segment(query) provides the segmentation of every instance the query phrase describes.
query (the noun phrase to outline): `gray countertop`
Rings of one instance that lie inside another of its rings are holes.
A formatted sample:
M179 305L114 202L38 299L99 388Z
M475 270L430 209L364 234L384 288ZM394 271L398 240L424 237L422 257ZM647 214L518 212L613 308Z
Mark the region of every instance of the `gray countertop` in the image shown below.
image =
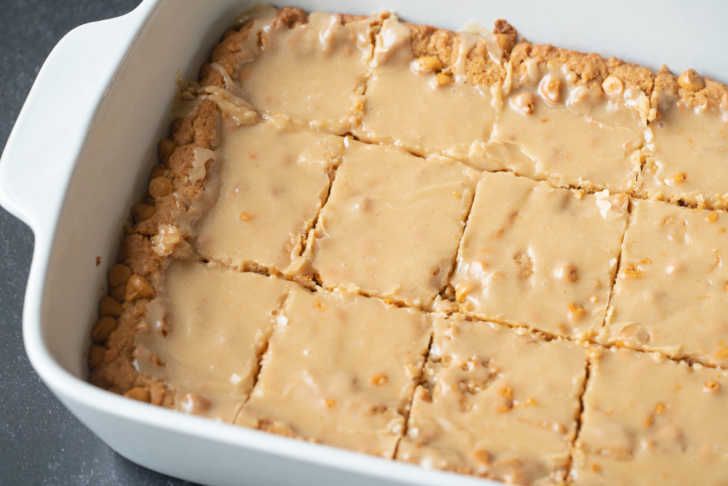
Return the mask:
M144 469L118 456L71 415L40 381L31 367L23 349L21 327L23 299L33 247L33 237L30 229L0 208L0 484L11 484L176 485L185 483ZM14 122L41 64L57 41L69 30L82 23L123 14L134 8L140 0L75 0L69 3L50 0L3 0L0 18L0 146L4 146Z

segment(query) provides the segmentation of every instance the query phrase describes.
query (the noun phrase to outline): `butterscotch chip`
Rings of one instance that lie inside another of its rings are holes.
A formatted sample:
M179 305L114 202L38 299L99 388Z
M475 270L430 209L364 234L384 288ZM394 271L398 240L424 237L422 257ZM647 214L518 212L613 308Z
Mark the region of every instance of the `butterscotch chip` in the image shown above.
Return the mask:
M462 310L483 317L525 324L554 334L584 336L600 327L604 318L608 296L627 216L627 201L623 196L601 193L580 197L572 191L553 188L545 184L503 173L486 173L481 178L459 251L456 270L451 281L456 289L466 286L469 290L459 305Z
M137 348L144 351L137 356L136 364L146 375L163 381L179 392L176 405L182 411L233 421L237 407L247 398L258 366L258 359L274 326L276 312L288 288L285 281L248 273L240 273L194 262L176 262L168 269L164 277L163 293L147 305L146 319L151 331L136 336ZM157 357L164 365L159 367L151 356Z
M418 67L421 72L430 73L439 71L443 68L443 64L437 56L423 56L417 59Z
M564 266L557 270L557 274L561 276L562 279L573 283L579 281L579 273L578 269L575 265L571 264L565 264Z
M651 355L624 350L611 350L592 362L589 383L586 389L581 431L576 444L571 479L578 484L602 483L607 484L631 483L635 478L658 478L665 484L716 484L725 479L728 459L722 452L728 425L723 418L728 401L728 394L704 393L704 382L728 383L725 372L703 368L693 368L686 364L655 358ZM596 460L599 464L598 469L591 466Z
M724 307L728 304L728 295L725 291L728 272L723 262L724 255L728 254L728 244L720 230L724 225L710 222L709 217L713 212L679 207L660 202L636 201L624 240L622 259L626 264L620 267L613 293L612 304L600 339L605 343L623 342L631 347L662 352L674 356L689 356L704 362L724 365L728 363L728 355L721 356L721 343L726 344Z
M622 94L624 89L624 84L618 77L614 76L607 76L602 83L602 88L606 95L611 97L618 96Z
M451 73L441 72L436 75L436 81L438 86L447 86L453 83L453 76Z
M93 341L98 344L103 344L107 340L110 335L116 328L118 324L116 319L109 317L102 317L94 326L92 329L91 336Z
M471 145L482 143L488 139L495 115L492 90L506 73L499 63L492 60L485 38L469 34L461 34L402 23L393 15L383 21L376 39L374 54L375 67L367 83L366 99L367 103L361 126L355 128L354 133L364 139L394 144L423 155L444 154L463 160L468 160ZM416 66L417 73L410 67L413 62Z
M176 145L173 140L168 138L164 138L160 140L158 147L158 151L160 162L167 163L172 153L175 149Z
M541 97L552 104L559 103L562 99L562 91L563 83L559 78L547 73L541 80L538 85L538 92Z
M586 316L586 311L582 305L573 303L570 303L568 306L569 316L571 320L578 321L582 319Z
M127 281L125 291L125 299L128 301L133 301L137 299L144 299L153 297L155 292L153 288L145 278L139 275L133 274Z
M677 172L672 178L673 182L676 184L680 184L684 183L687 179L687 174L684 172Z
M479 462L484 465L491 465L493 458L492 454L487 451L483 449L477 449L473 454L474 458Z
M140 203L133 206L132 210L132 214L136 222L141 222L147 220L153 216L155 212L155 208L154 206L142 203Z
M125 397L134 399L135 400L145 402L150 402L150 394L149 389L140 387L136 387L127 391L124 395Z
M285 271L292 265L302 250L302 242L308 228L312 225L329 187L328 171L337 163L343 148L343 141L337 137L306 132L281 130L272 123L266 122L254 126L227 131L220 149L222 156L219 191L214 204L201 220L195 245L202 255L239 268L253 263ZM213 201L215 188L207 188Z
M471 198L475 172L456 162L438 158L423 160L394 149L352 142L347 149L333 185L329 199L320 216L310 251L312 263L325 285L357 289L380 296L394 298L415 305L429 305L446 282ZM452 192L457 191L461 197L453 198Z
M520 113L524 115L530 115L534 113L536 108L537 100L536 96L532 93L526 92L524 93L520 93L511 98L509 102L512 107Z
M154 198L160 198L169 195L173 190L173 186L171 181L167 178L163 176L157 176L152 179L149 184L149 194Z
M102 364L105 358L106 350L103 346L93 345L89 348L88 359L88 363L90 368L92 369L96 368Z
M408 403L427 348L430 334L430 323L425 314L409 309L391 307L377 300L334 293L313 293L293 288L280 315L286 324L278 326L272 336L259 379L237 420L239 424L256 426L271 431L294 431L297 437L390 458L404 426L404 417L401 412ZM388 377L377 386L369 386L370 378L378 374ZM320 298L325 304L324 311L317 308L316 303ZM370 413L374 409L381 413Z
M689 69L680 74L677 80L678 85L682 88L688 90L692 91L696 91L705 88L705 82L703 78L693 69Z
M126 288L125 284L120 286L112 287L109 292L110 297L118 302L123 302L125 299Z
M121 264L115 264L110 269L108 277L108 281L110 286L114 287L125 284L131 275L131 270L128 266Z
M499 395L509 400L513 400L513 391L512 387L508 385L503 385L505 386L500 387L498 391Z
M116 300L109 296L104 296L101 300L99 306L99 312L100 316L109 316L118 317L122 311L122 307L120 303Z
M568 461L571 441L574 436L579 408L579 396L585 379L586 357L584 350L574 344L558 341L544 342L527 335L517 335L510 330L487 322L469 322L457 317L435 319L435 333L425 374L427 384L417 388L408 425L408 433L403 439L398 450L397 459L443 469L486 477L506 482L516 477L519 484L544 484L563 481ZM431 398L423 392L432 390ZM536 400L540 406L528 405Z
M388 382L388 378L386 374L382 373L378 373L374 375L373 375L370 381L372 385L378 386L386 384Z
M149 388L150 394L150 403L157 405L163 405L167 395L166 390L164 385L159 383L152 383Z

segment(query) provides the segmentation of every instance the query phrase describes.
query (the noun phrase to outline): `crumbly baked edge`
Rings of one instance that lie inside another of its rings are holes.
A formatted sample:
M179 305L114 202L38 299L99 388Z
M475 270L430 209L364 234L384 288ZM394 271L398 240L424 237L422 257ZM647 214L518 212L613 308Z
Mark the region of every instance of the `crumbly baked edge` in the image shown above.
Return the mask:
M495 45L488 46L485 38L478 39L469 49L465 56L464 63L465 81L473 85L488 86L497 85L503 82L507 72L505 64L518 38L518 33L515 28L502 18L495 21L490 34ZM433 66L429 71L444 74L451 77L457 60L462 41L461 34L456 32L427 25L414 24L405 22L410 34L410 49L413 57ZM489 52L495 48L501 52ZM492 56L499 58L499 62L495 61ZM384 13L382 20L389 16Z
M92 330L92 344L89 349L88 360L91 382L116 392L145 401L169 406L173 405L173 397L167 385L140 374L134 367L134 339L143 324L146 305L161 290L164 271L172 260L194 258L188 240L189 230L199 216L197 207L204 195L204 187L214 167L214 150L219 143L219 135L222 113L213 101L196 98L190 113L172 123L170 135L159 142L158 164L153 168L144 199L133 206L131 216L127 222L116 263L110 268L108 278L108 294L102 298L99 307L99 320Z

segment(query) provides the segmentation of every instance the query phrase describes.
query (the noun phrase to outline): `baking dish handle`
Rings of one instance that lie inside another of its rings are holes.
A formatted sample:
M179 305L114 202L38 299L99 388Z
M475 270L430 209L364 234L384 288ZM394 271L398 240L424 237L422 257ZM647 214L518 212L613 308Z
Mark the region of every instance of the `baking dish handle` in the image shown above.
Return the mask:
M52 223L57 217L72 171L94 113L127 49L156 1L146 0L134 10L121 17L82 25L67 33L53 49L44 63L28 95L4 149L0 161L0 204L14 215L28 224L37 235L40 230L52 231Z

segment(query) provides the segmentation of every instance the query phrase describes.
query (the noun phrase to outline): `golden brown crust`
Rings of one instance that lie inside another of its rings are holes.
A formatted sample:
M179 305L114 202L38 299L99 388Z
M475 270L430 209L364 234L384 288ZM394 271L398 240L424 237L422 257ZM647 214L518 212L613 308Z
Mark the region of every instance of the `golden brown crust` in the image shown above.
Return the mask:
M406 24L410 31L411 52L415 58L423 58L432 57L437 58L442 65L438 71L450 72L454 69L462 39L461 34L427 25ZM467 82L472 84L489 86L498 83L504 79L506 71L503 65L493 60L486 41L482 39L477 41L467 54L465 59L464 68ZM497 20L494 26L493 33L495 43L501 51L500 58L507 59L517 38L517 31L504 20Z
M152 208L134 215L131 231L150 236L156 235L160 224L175 224L201 195L205 179L193 180L191 174L196 158L196 149L215 149L219 143L219 134L223 116L216 104L209 100L201 100L189 115L174 121L171 136L160 141L160 154L169 154L166 159L160 155L160 164L155 169L149 183L150 195L141 203ZM209 169L213 162L211 158L205 164L205 170ZM164 185L168 186L167 190L156 189Z
M253 30L254 25L252 21L248 21L236 29L230 30L225 33L220 43L214 48L210 58L210 62L204 64L200 70L199 77L199 82L201 86L206 86L210 85L224 87L225 81L222 73L213 67L212 63L216 64L228 74L232 79L237 79L240 67L249 57L248 51L242 47L247 43L249 36L257 36L259 34ZM259 42L256 38L255 43Z
M691 68L678 75L673 74L666 66L662 66L655 78L655 87L652 99L652 103L658 114L662 111L669 108L676 103L681 103L691 108L703 108L709 110L728 109L728 86L706 77L702 76Z
M143 201L135 206L119 251L118 263L111 268L109 275L109 295L102 299L99 321L94 329L94 343L89 352L90 382L118 393L129 393L129 397L169 405L173 405L173 394L162 384L139 374L133 365L134 338L143 322L146 304L160 284L160 276L169 260L155 252L153 239L158 235L161 225L176 225L186 216L194 202L202 195L205 178L197 179L191 177L198 149L209 150L217 147L222 116L216 103L203 99L185 116L173 122L170 136L160 142L159 163L152 171L147 194ZM213 162L212 158L204 164L208 171Z
M125 305L121 315L118 319L118 326L115 331L111 333L106 342L105 351L103 362L91 369L91 382L118 393L123 393L143 381L132 365L134 348L134 338L139 321L144 317L145 301L137 301Z
M431 56L437 57L444 65L451 65L454 63L456 54L454 46L455 42L456 34L453 32L426 25L407 24L410 31L411 50L414 57Z
M149 276L158 272L160 267L160 258L154 253L150 239L144 235L136 233L132 233L127 235L123 241L119 257L119 262L128 266L134 274L145 276Z
M519 42L512 50L510 60L516 83L520 80L531 80L533 64L537 66L539 74L543 74L551 70L560 69L563 65L574 76L573 83L578 84L596 83L600 85L610 76L618 77L625 85L638 88L648 95L652 92L654 81L654 75L650 70L641 66L630 64L616 58L606 58L594 53L584 53L560 48L545 44L532 44L528 42Z
M171 139L177 146L181 145L192 144L198 147L212 149L216 148L219 143L219 134L217 129L219 110L214 102L202 99L190 115L179 119L174 122Z

